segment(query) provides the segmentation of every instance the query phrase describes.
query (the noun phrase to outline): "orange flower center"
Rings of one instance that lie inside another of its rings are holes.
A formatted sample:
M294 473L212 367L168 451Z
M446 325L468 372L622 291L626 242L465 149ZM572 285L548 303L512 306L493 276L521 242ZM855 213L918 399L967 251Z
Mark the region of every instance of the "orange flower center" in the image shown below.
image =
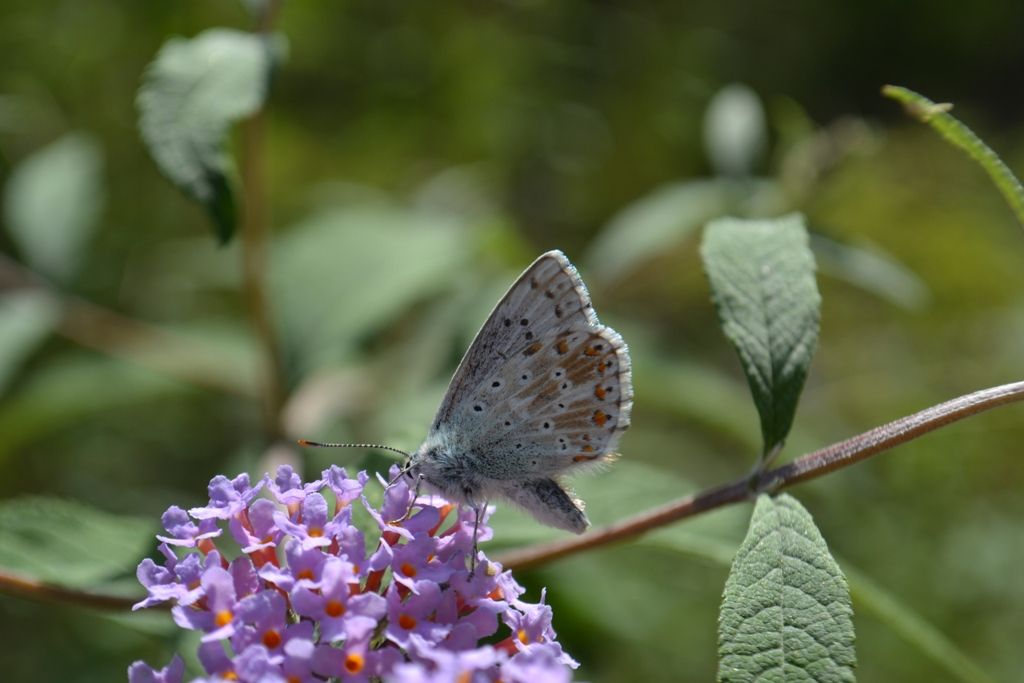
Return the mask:
M411 578L417 576L417 568L410 563L406 562L401 565L401 571L404 576Z
M525 630L526 629L520 629L517 634L518 640L524 645L529 644L529 638Z
M411 616L406 614L399 615L398 624L404 629L409 630L414 629L417 623L416 619Z
M312 580L314 577L312 569L308 568L301 570L296 574L297 578L304 579Z
M345 612L345 607L339 600L329 600L325 606L325 613L329 616L333 618L341 617Z
M318 538L323 536L323 529L316 527L310 527L308 533L310 537Z
M269 649L273 649L279 646L282 640L280 633L275 629L269 629L263 634L262 643Z
M351 674L357 674L363 670L365 663L363 656L358 653L351 653L347 655L344 664L345 670Z
M215 622L218 627L222 627L230 623L233 619L233 613L229 610L222 610L217 612L215 616Z

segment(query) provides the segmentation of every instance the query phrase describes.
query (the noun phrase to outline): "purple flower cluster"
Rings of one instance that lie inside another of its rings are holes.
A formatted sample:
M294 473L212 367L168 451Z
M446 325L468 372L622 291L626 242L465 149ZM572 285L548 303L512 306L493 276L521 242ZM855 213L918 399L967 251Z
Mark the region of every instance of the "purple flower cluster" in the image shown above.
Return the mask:
M202 633L197 656L207 675L193 680L274 683L381 680L399 683L472 682L536 683L569 681L576 664L557 643L550 606L520 601L523 590L507 571L478 552L475 572L466 567L474 548L474 514L435 496L418 496L403 477L385 489L381 507L372 506L363 492L369 477L363 471L353 480L337 465L323 472L322 478L305 484L289 466L282 466L273 480L267 475L253 486L246 474L231 480L219 475L209 483L210 505L185 511L171 506L161 518L167 534L159 536L163 565L146 558L136 572L149 594L134 609L172 601L172 615L178 626ZM180 683L184 677L184 662L176 656L167 667L158 671L139 661L128 669L129 683ZM371 550L352 517L358 499L379 531ZM242 553L230 560L218 546L225 526ZM491 537L486 511L477 531L480 542Z

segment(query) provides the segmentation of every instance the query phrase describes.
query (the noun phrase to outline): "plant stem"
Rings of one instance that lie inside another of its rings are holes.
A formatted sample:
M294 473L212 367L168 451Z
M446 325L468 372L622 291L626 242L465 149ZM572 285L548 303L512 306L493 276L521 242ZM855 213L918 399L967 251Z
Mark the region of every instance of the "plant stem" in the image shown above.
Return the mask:
M32 599L49 601L107 610L129 610L138 600L128 597L98 594L18 576L4 571L0 571L0 592L10 595L27 597Z
M521 569L541 565L563 557L628 539L691 516L730 504L747 500L762 492L780 490L853 464L948 424L1002 405L1024 400L1024 381L986 389L953 399L798 458L790 463L761 473L752 478L747 476L638 514L582 536L509 551L495 558L507 568Z
M656 528L723 506L748 500L761 492L779 490L855 463L948 424L996 407L1024 400L1024 382L1016 382L968 394L892 422L849 439L805 455L787 464L760 474L751 479L747 476L639 514L580 537L506 552L496 559L507 568L523 569L547 563L563 557L637 536ZM0 592L41 600L52 600L106 609L127 609L136 601L128 598L91 593L19 577L0 571Z
M266 243L269 209L265 181L265 105L241 124L241 173L244 190L244 207L241 234L243 285L249 318L255 333L262 343L264 359L263 383L265 427L268 437L272 440L282 439L281 411L286 400L285 386L286 376L283 355L270 310L265 281L266 269ZM278 3L272 1L258 21L257 32L267 35L272 29Z

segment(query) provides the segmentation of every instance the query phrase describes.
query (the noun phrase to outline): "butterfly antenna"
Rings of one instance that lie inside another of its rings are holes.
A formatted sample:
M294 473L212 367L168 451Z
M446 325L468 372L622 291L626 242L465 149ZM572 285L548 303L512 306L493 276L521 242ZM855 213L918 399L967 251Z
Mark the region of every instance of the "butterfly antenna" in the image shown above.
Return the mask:
M336 448L350 448L373 449L385 450L400 454L408 459L412 456L407 452L397 448L381 444L363 443L330 443L318 442L305 439L297 439L299 445L311 447Z
M334 443L318 442L305 439L298 439L297 441L301 446L332 448L355 448L387 450L405 456L406 462L395 477L387 483L386 490L393 485L404 475L410 470L412 462L411 454L407 452L397 448L381 444L363 443Z

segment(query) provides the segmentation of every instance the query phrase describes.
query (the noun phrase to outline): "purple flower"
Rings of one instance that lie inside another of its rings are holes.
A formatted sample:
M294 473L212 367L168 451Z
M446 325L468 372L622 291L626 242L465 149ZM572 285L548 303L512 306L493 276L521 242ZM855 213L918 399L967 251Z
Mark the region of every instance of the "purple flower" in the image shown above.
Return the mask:
M419 535L408 543L400 545L393 549L385 544L391 551L390 563L395 581L405 586L414 593L420 593L417 585L423 582L437 584L446 583L455 572L456 567L451 564L444 564L436 555L437 544L435 538L425 535Z
M285 557L287 561L285 566L266 565L260 569L259 574L262 579L285 591L291 591L295 585L300 585L315 588L319 586L322 571L327 555L318 547L307 549L298 541L293 539L285 547Z
M284 658L282 664L282 672L289 683L320 683L321 679L317 678L312 669L314 656L317 645L309 638L295 638L290 640L283 646Z
M223 531L216 526L216 520L212 518L204 519L197 525L189 519L188 513L179 507L171 506L166 510L161 519L162 524L171 536L168 537L157 535L157 539L167 544L186 547L195 547L202 540L219 536Z
M300 541L304 549L330 546L334 535L341 529L350 525L350 510L347 508L341 512L335 520L328 522L328 505L326 500L320 493L311 493L302 500L300 506L300 515L301 523L292 521L287 515L279 511L274 513L273 518L277 527L294 538Z
M184 672L184 663L180 656L175 655L167 666L157 671L140 661L135 662L128 668L128 677L129 683L182 683Z
M233 578L228 571L218 566L214 566L206 569L201 578L201 583L205 604L205 610L179 605L172 609L172 614L176 623L182 628L205 631L202 642L209 642L229 637L234 633L236 623L236 592Z
M349 478L345 469L333 464L329 469L323 473L324 479L336 497L336 504L339 509L359 498L369 478L365 472L360 472L355 480Z
M320 624L320 634L323 641L332 642L344 639L361 640L371 635L387 610L385 599L374 593L351 595L352 586L358 582L350 563L337 557L329 557L325 565L319 593L302 586L296 588L291 595L292 604L297 614L312 619Z
M225 650L223 644L219 642L202 642L199 646L197 652L198 658L204 669L209 674L215 676L223 680L234 673L234 664L231 658Z
M278 502L289 507L301 503L308 494L318 492L324 485L323 480L318 480L304 484L299 476L290 465L280 465L273 480L268 482L268 488Z
M552 610L549 606L543 603L544 597L542 592L541 602L535 605L525 605L521 610L508 610L503 615L503 619L515 635L513 642L520 653L540 649L549 650L553 644L557 650L557 657L561 663L574 668L578 667L578 663L562 651L557 642L557 637L551 624Z
M572 678L570 669L565 666L564 660L566 656L556 643L546 643L520 652L502 665L502 680L508 683L568 683Z
M229 522L229 528L234 539L242 548L243 552L251 553L257 550L276 547L285 532L276 527L274 516L278 511L277 506L271 501L263 497L254 501L250 506L245 516L236 516L231 518Z
M371 649L368 640L348 641L341 648L323 644L318 646L313 658L313 671L321 676L344 681L348 683L365 683L373 679L390 678L390 673L396 665L405 660L400 652L393 648Z
M354 572L361 578L365 578L369 568L369 561L367 557L365 537L357 527L350 526L340 530L336 538L338 545L338 555L352 563Z
M371 505L365 495L360 495L364 506L382 531L388 531L393 532L407 539L412 539L413 533L401 525L409 512L414 496L405 477L398 476L400 470L397 465L393 465L388 472L395 484L388 486L384 479L378 474L377 479L386 487L382 506L379 511Z
M204 558L201 554L192 553L179 562L176 557L164 543L159 547L169 558L163 569L150 559L144 559L137 569L137 578L148 591L149 597L133 606L134 610L173 600L180 605L191 605L202 595L201 576L207 566L220 566L220 554L214 551Z
M148 594L135 608L171 601L174 623L200 633L198 657L207 677L192 682L232 680L260 683L317 683L323 680L425 682L444 681L558 683L569 680L575 662L563 652L551 624L551 607L522 601L524 590L507 571L478 551L475 572L468 571L476 516L436 496L418 496L404 479L385 490L381 507L371 506L363 491L370 477L361 471L354 480L337 466L325 470L319 480L304 484L291 467L280 467L273 482L266 475L253 487L244 474L231 480L219 475L210 482L210 504L187 512L172 506L162 517L168 536L160 536L162 564L147 558L140 563L136 575ZM128 669L132 683L178 683L185 679L182 662L178 657L160 672L139 661ZM354 521L353 501L359 498L379 530L368 555L366 538ZM489 507L479 520L478 541L490 539ZM222 557L224 527L240 548ZM497 645L480 644L486 637Z
M275 590L265 590L241 600L238 604L236 614L240 623L231 640L231 645L237 653L252 645L260 644L271 652L279 653L282 646L289 640L296 638L312 638L313 624L308 622L291 625L288 618L288 605L283 595Z
M279 665L284 659L280 657L272 657L267 649L261 645L253 645L243 650L234 659L234 672L239 680L264 682L269 683L287 683L280 673Z
M451 629L450 625L434 622L434 613L441 605L443 597L440 587L436 584L422 582L419 594L410 594L404 601L398 583L392 583L387 591L387 611L388 623L384 636L392 642L403 647L408 646L412 634L418 635L430 642L436 644L446 636Z
M207 506L190 509L189 514L194 518L199 520L210 519L229 519L240 512L246 509L250 501L256 496L267 480L266 476L257 483L255 487L250 487L248 474L239 474L234 480L229 480L222 475L215 476L210 482L208 489L211 503Z
M475 683L492 682L497 680L497 665L502 662L502 658L494 648L485 647L455 652L436 647L414 634L410 639L409 651L415 658L413 662L396 666L393 681L397 683L445 683L453 681L471 681Z

